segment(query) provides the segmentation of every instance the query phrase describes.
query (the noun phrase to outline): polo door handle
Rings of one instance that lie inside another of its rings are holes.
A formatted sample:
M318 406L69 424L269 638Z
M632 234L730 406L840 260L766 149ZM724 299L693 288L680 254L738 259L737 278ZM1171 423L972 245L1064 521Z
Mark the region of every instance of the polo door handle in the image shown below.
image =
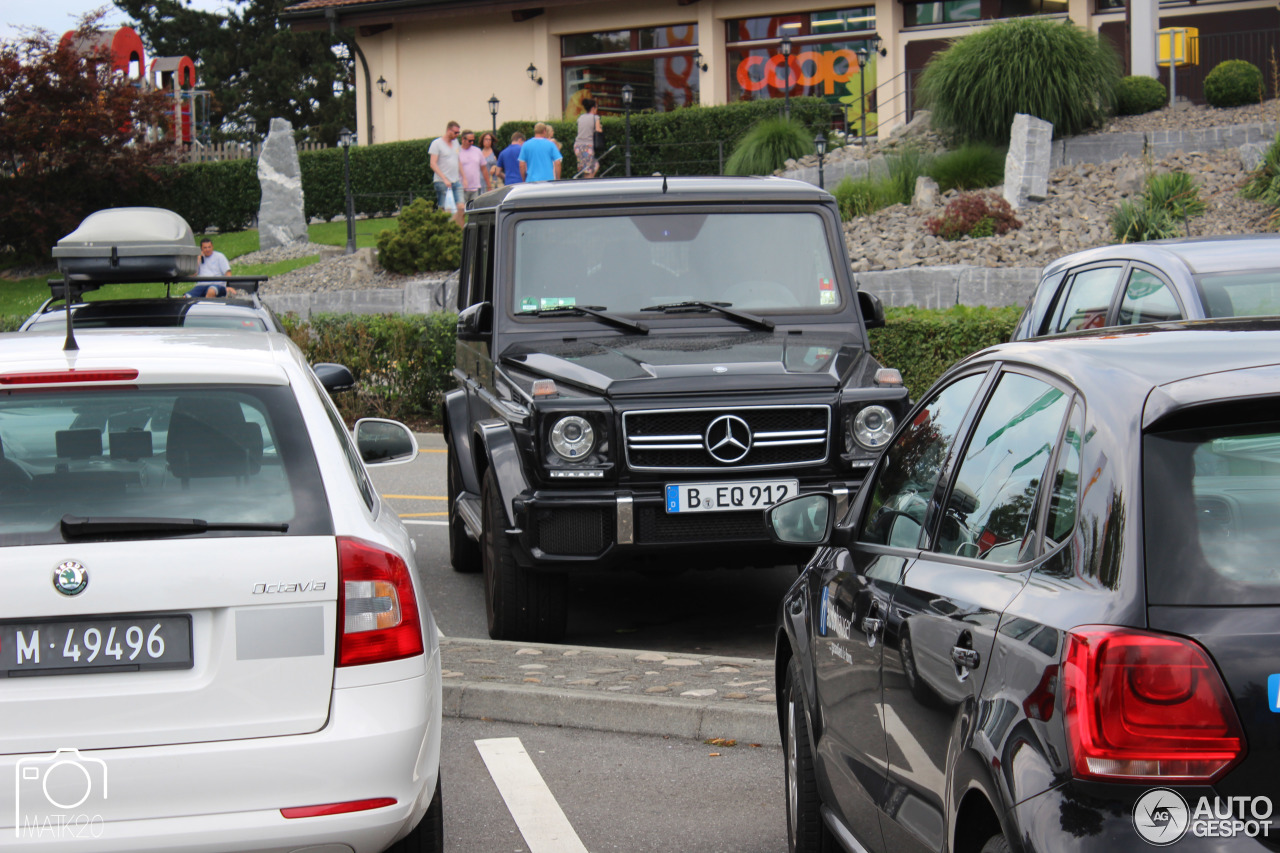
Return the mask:
M977 669L980 664L980 654L975 650L959 646L954 646L951 651L951 657L954 663L959 667L971 670Z

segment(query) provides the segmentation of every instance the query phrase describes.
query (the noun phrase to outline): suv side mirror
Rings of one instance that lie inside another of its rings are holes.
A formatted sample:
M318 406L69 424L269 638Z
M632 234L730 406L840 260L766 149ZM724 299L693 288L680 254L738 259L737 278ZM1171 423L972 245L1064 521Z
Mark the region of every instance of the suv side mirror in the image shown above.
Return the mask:
M316 376L329 394L353 389L356 384L353 374L346 366L334 363L316 363L312 368Z
M481 302L467 308L459 314L457 332L461 335L481 335L490 333L492 329L493 313L492 303L486 302Z
M870 329L884 327L886 323L884 310L881 300L873 294L861 290L857 292L860 310L863 317L865 328Z
M357 447L363 461L368 465L402 463L411 461L418 456L418 448L415 436L407 426L397 421L377 418L365 418L357 421L354 427L354 435Z

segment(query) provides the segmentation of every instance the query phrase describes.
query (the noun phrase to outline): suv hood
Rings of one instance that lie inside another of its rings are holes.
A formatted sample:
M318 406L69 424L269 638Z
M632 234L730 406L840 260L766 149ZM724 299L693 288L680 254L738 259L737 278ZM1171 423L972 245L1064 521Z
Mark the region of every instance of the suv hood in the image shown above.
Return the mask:
M658 393L786 389L838 389L867 357L858 336L837 331L793 333L783 331L606 337L525 341L512 345L500 356L503 363L543 377L550 378L614 397Z

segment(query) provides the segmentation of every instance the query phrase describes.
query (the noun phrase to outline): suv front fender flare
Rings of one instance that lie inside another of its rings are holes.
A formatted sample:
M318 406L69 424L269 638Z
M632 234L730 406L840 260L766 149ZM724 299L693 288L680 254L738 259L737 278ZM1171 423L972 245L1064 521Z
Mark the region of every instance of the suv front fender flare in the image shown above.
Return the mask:
M459 388L445 393L441 405L442 423L444 427L446 441L452 449L461 475L463 491L470 494L479 495L481 490L481 480L475 464L475 457L472 451L472 440L466 392Z
M529 487L514 434L508 424L498 419L480 421L476 424L475 437L479 451L483 453L494 473L509 526L513 528L518 526L512 502L517 496L528 493Z

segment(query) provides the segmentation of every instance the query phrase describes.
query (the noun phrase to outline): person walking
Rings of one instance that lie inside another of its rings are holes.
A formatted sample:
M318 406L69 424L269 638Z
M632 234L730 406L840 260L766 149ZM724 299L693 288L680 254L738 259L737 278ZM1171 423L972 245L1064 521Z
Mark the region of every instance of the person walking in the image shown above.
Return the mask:
M577 158L581 177L588 179L596 177L599 167L599 162L596 156L595 145L596 134L604 132L598 114L598 104L593 98L583 98L581 104L586 111L577 118L577 134L573 146L573 150Z
M522 145L519 155L520 170L522 179L529 182L558 180L561 175L562 161L563 157L553 140L549 138L548 125L542 122L536 122L534 129L534 137Z
M463 207L482 192L492 189L488 171L481 149L475 145L475 133L465 129L460 136L461 145L459 159L464 199L461 206Z
M521 131L516 131L511 134L509 144L498 155L497 161L498 175L505 185L510 185L523 182L519 159L520 153L525 137Z
M492 132L484 132L480 138L480 144L481 152L485 159L485 165L490 177L491 187L496 188L499 174L497 163L497 153L494 149L497 140Z
M432 142L429 148L430 165L434 175L433 181L436 192L438 209L451 213L457 225L461 228L464 224L465 216L464 212L465 202L463 195L459 163L460 145L457 141L461 124L451 120L447 125L445 133Z

